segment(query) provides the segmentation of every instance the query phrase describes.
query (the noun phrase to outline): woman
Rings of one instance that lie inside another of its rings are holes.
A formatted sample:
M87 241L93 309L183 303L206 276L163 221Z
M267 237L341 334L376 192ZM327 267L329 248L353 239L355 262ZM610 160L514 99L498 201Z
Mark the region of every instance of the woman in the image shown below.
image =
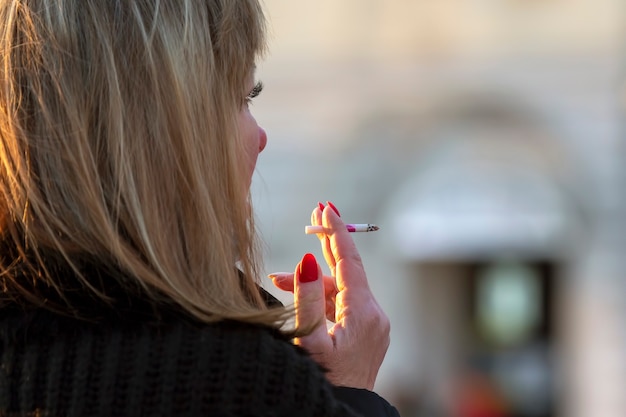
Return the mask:
M247 104L262 88L254 82L254 61L264 47L264 17L257 0L0 0L0 213L2 294L0 301L0 416L127 416L131 415L314 416L396 415L394 408L371 391L388 344L389 323L372 296L356 250L336 211L323 205L314 209L313 220L331 231L320 238L334 278L324 277L313 255L306 255L296 268L290 286L282 276L277 285L294 290L295 312L278 305L257 283L260 265L248 190L256 160L268 140L252 116ZM326 331L326 313L338 322L330 331ZM285 332L285 324L295 315L296 329Z

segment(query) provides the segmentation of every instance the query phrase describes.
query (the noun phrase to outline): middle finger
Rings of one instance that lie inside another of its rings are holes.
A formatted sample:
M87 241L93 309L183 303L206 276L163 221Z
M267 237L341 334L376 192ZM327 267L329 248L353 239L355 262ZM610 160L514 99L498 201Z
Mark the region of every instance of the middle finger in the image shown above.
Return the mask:
M331 249L330 240L327 234L323 233L318 233L317 235L320 240L322 250L324 258L330 269L332 277L335 277L336 265L336 260ZM324 206L320 204L320 207L313 210L311 217L311 225L322 225L322 212L321 207Z

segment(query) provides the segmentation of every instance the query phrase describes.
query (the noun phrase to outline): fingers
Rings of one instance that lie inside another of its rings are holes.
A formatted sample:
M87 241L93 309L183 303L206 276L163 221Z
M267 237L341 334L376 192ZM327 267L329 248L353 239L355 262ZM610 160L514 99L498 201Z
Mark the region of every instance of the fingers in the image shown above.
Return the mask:
M321 225L331 232L324 234L326 240L322 246L325 258L335 277L338 290L340 291L349 286L360 286L364 288L368 288L367 280L360 255L350 234L347 230L344 223L339 216L337 210L330 206L332 210L327 209L319 213L320 218L315 220L321 221Z
M317 235L320 241L321 246L324 257L326 262L330 269L332 276L335 276L335 261L332 255L330 247L330 242L327 235L324 233L318 233ZM311 225L322 225L322 214L325 208L325 207L321 202L317 204L319 208L314 209L311 216Z
M312 329L311 333L305 337L296 340L296 343L301 345L312 354L326 351L332 347L332 341L329 337L326 326L326 299L324 291L324 283L322 277L322 272L315 258L312 254L306 254L296 268L294 275L294 298L296 310L296 324L297 328Z
M293 284L294 277L294 273L282 272L276 272L268 275L268 278L271 279L274 286L281 290L290 292L294 292L294 282Z
M268 275L268 278L270 278L275 286L279 289L290 292L294 292L294 273L280 272L276 272ZM333 277L327 276L323 276L325 298L334 297L337 291L335 286L335 282Z
M324 287L325 309L325 314L327 319L332 322L336 321L335 313L336 311L336 299L337 291L334 278L333 277L324 275L322 278ZM281 290L293 293L295 289L294 281L295 275L294 273L280 272L276 272L268 275L275 287Z

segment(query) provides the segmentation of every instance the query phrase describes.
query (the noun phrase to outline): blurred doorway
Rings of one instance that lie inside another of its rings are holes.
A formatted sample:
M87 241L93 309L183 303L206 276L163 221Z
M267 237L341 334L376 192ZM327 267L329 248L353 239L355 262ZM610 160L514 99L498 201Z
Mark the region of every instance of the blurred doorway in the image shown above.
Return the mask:
M439 403L441 411L453 417L557 417L556 402L554 349L557 341L555 322L556 301L555 292L558 286L558 263L548 260L487 259L466 261L424 262L419 264L419 307L422 324L422 361L425 365L427 382L432 380L432 398Z

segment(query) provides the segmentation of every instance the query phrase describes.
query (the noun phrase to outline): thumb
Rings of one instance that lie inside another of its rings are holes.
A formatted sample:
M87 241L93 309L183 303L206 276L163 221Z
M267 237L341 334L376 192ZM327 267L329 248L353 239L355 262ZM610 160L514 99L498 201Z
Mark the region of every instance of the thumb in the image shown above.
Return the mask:
M295 287L294 298L296 309L296 327L308 333L305 337L297 339L296 343L308 350L312 354L319 353L327 349L327 345L330 341L326 326L325 301L324 283L322 277L322 272L314 256L310 253L305 255L296 268L294 283Z

